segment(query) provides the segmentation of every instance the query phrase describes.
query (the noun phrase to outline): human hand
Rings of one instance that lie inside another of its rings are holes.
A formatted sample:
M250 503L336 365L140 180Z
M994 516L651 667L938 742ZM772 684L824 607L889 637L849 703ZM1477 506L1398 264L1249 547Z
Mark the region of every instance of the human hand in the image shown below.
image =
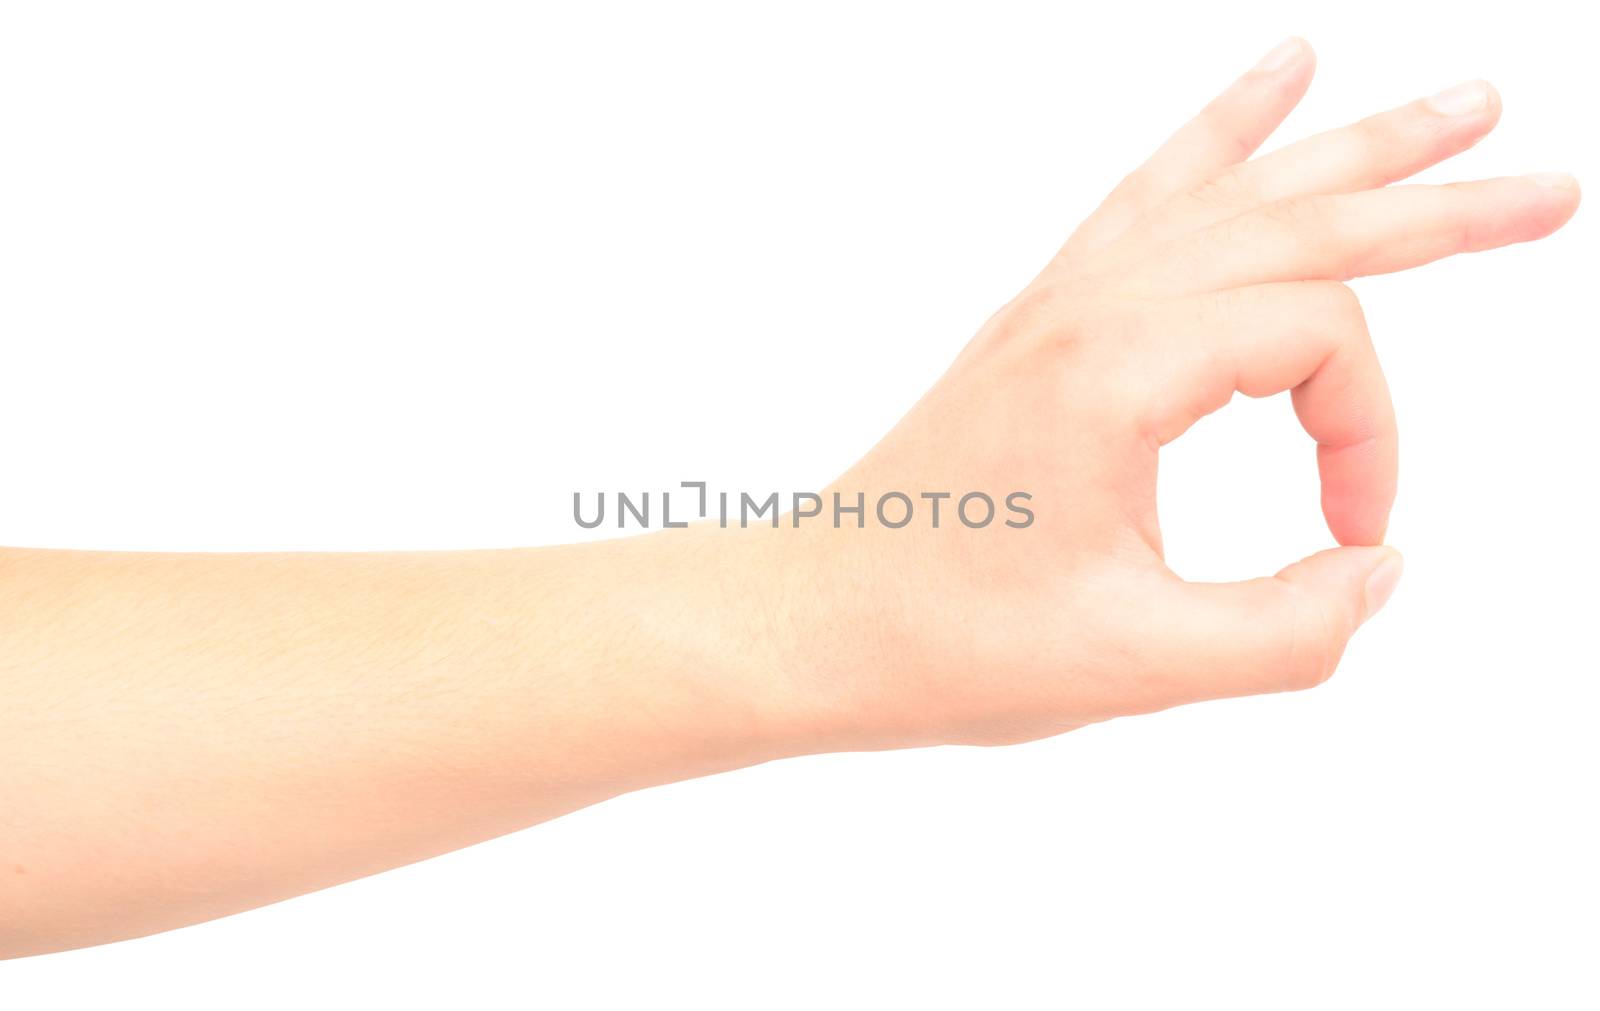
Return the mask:
M807 751L1017 741L1194 700L1314 685L1330 674L1352 632L1384 601L1399 574L1398 554L1381 544L1396 482L1396 441L1391 403L1348 278L1547 235L1574 213L1578 188L1566 176L1492 180L1445 187L1383 187L1465 148L1493 126L1500 104L1488 86L1472 86L1243 162L1301 96L1312 72L1310 49L1293 41L1240 80L1113 192L1031 284L984 326L938 384L877 447L824 494L864 502L863 526L792 515L777 529L724 530L717 525L559 548L413 553L177 554L0 550L4 771L0 776L0 959L135 936L234 912L467 845L629 791ZM1338 546L1267 577L1236 584L1188 584L1165 567L1155 505L1158 450L1238 391L1261 396L1287 389L1318 448L1325 514Z
M938 384L876 448L827 491L867 501L865 528L824 522L766 533L792 589L803 677L832 714L826 725L843 746L876 747L945 742L1002 743L1046 736L1095 721L1205 699L1313 686L1330 676L1353 632L1387 600L1400 574L1400 556L1382 543L1396 487L1397 445L1393 406L1356 297L1344 282L1358 276L1404 270L1442 257L1544 237L1568 221L1580 198L1573 178L1541 175L1436 186L1387 186L1467 148L1495 125L1501 104L1490 86L1477 81L1245 162L1305 93L1315 60L1307 44L1292 38L1231 86L1113 191L1034 281L985 325ZM1165 566L1156 509L1157 451L1238 391L1256 397L1290 390L1297 416L1317 444L1323 513L1339 545L1263 578L1228 584L1186 583ZM968 528L953 512L968 490L1029 493L1032 524L1005 527L1006 511L981 529ZM918 507L913 522L893 530L876 521L873 503L896 490ZM952 492L936 530L923 492Z

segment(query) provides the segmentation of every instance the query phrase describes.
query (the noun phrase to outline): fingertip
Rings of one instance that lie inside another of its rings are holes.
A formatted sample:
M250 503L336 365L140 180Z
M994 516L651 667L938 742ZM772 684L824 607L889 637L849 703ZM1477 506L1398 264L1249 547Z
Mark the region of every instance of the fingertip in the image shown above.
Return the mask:
M1490 81L1479 79L1479 83L1485 91L1486 100L1484 109L1479 115L1479 124L1476 133L1478 139L1492 131L1498 124L1503 114L1503 100L1498 90Z
M1317 67L1317 54L1308 40L1299 36L1291 36L1285 41L1295 47L1296 57L1294 65L1308 79Z
M1308 41L1296 37L1303 48L1302 64L1304 79L1303 88L1308 88L1311 79L1314 75L1318 65L1318 56Z
M1392 595L1403 571L1403 556L1391 546L1379 545L1347 546L1326 550L1288 567L1278 577L1297 584L1315 593L1320 592L1345 614L1341 639L1347 638L1382 608Z
M1321 507L1330 532L1340 545L1351 547L1383 545L1391 510L1397 494L1398 476L1397 444L1391 428L1386 438L1368 440L1342 448L1324 446L1319 449L1319 470L1322 482Z
M1524 181L1531 183L1538 188L1537 210L1532 216L1532 224L1536 231L1535 238L1550 234L1563 226L1572 218L1581 202L1581 188L1576 178L1569 173L1536 173L1522 177Z
M1480 119L1486 116L1498 117L1501 105L1498 91L1485 79L1476 79L1447 88L1421 101L1423 106L1436 115L1451 118L1465 118Z
M1551 172L1531 174L1523 178L1544 189L1550 190L1569 198L1574 206L1581 198L1581 188L1576 178L1569 173Z
M1337 547L1319 552L1282 570L1276 578L1297 587L1305 596L1322 603L1299 614L1298 633L1308 645L1309 651L1322 657L1324 677L1331 673L1350 638L1387 600L1399 578L1400 554L1392 548L1382 545Z
M1554 172L1528 174L1525 179L1543 188L1571 194L1576 198L1581 195L1579 184L1575 177L1568 173Z
M1433 255L1388 266L1384 270L1403 269L1456 253L1481 251L1545 238L1565 225L1577 209L1581 196L1576 178L1564 173L1538 173L1528 175L1446 184L1438 190L1456 202L1440 206L1442 211L1431 226L1441 240ZM1425 195L1427 187L1393 187L1377 192L1386 195L1411 191Z
M1363 587L1370 575L1392 556L1397 557L1399 553L1391 547L1379 544L1343 546L1323 550L1286 567L1278 573L1278 579L1320 589L1342 597L1347 590Z
M1299 36L1289 36L1280 42L1263 56L1252 69L1253 73L1267 75L1283 73L1308 61L1314 63L1314 54L1308 42Z
M1236 87L1258 93L1263 89L1278 96L1277 101L1282 103L1280 119L1299 102L1309 88L1316 66L1316 57L1308 42L1297 36L1291 36L1282 41L1236 83Z
M1501 117L1502 103L1498 91L1487 80L1477 79L1445 89L1408 107L1407 112L1421 111L1420 123L1435 137L1436 143L1429 155L1428 161L1418 164L1418 168L1457 154L1473 146L1496 127Z
M1339 545L1349 547L1382 546L1387 531L1388 508L1376 509L1365 505L1356 509L1329 508L1325 505L1325 517L1330 531Z
M1481 81L1488 93L1488 113L1490 128L1498 122L1503 112L1503 100L1497 88L1489 81Z
M1385 540L1390 513L1395 497L1396 480L1391 468L1386 474L1370 469L1358 477L1325 485L1322 492L1322 508L1329 531L1340 546L1353 547L1381 546Z
M1392 596L1402 575L1404 566L1403 556L1397 551L1391 548L1384 548L1385 555L1379 559L1368 575L1364 587L1364 610L1363 623L1382 609Z

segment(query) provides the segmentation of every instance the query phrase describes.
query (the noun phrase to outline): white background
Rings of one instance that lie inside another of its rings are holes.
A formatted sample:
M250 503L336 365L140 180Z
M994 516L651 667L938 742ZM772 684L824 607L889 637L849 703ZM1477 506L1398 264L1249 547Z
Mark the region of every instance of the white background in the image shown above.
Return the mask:
M1295 4L889 4L81 3L0 4L0 542L136 549L439 548L571 541L573 489L657 488L695 477L732 489L820 487L878 439L1122 172L1285 33L1305 34L1322 58L1316 85L1279 137L1303 136L1481 74L1503 91L1504 124L1480 146L1425 179L1572 170L1600 196L1593 36L1572 21L1581 5ZM1391 535L1409 567L1390 609L1358 636L1334 681L1313 693L1207 705L1103 725L1029 747L807 758L633 795L474 849L222 921L103 948L0 964L0 1005L9 1009L133 1007L1226 1007L1600 1007L1596 609L1596 210L1591 205L1554 239L1359 283L1400 410L1405 464ZM1163 456L1162 509L1173 565L1196 578L1252 576L1324 546L1311 447L1280 398L1235 403Z

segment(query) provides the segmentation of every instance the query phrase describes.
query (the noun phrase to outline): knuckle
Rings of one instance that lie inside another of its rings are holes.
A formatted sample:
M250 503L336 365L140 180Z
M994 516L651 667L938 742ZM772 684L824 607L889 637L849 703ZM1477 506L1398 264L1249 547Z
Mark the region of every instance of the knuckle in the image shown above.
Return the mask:
M1326 217L1322 204L1313 199L1301 198L1290 198L1265 206L1261 211L1268 219L1284 227L1294 231L1306 231L1324 226Z
M1113 197L1129 201L1136 205L1141 205L1148 202L1153 198L1156 188L1152 174L1145 166L1131 172L1122 178L1112 191Z
M1368 162L1403 143L1405 139L1392 114L1379 114L1362 120L1352 125L1347 134L1348 139L1354 148L1356 156Z
M1042 282L1030 286L1005 305L992 319L987 328L1002 343L1025 341L1030 344L1061 349L1074 349L1082 344L1089 329L1082 324L1083 310L1080 299L1062 285L1050 282Z
M1365 314L1358 295L1349 285L1340 281L1321 280L1306 282L1308 291L1314 298L1320 315L1334 323L1341 333L1364 338L1367 332Z
M1352 224L1341 211L1344 206L1337 198L1313 197L1301 197L1284 200L1264 207L1261 212L1264 219L1285 233L1289 242L1319 251L1325 268L1310 276L1316 278L1344 281L1362 273L1364 263L1373 251L1371 237Z
M1248 195L1236 169L1232 168L1209 178L1190 188L1185 195L1187 200L1201 210L1236 210L1250 203Z

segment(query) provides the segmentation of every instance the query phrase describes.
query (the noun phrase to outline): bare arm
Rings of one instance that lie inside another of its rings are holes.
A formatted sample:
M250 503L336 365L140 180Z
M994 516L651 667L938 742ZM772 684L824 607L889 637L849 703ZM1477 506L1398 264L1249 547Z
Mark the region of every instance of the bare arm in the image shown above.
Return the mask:
M1389 185L1467 148L1491 129L1501 112L1495 91L1479 81L1246 161L1306 91L1314 58L1292 40L1231 86L1110 195L1036 278L982 328L945 376L868 455L823 493L864 505L862 517L742 531L703 526L590 546L524 551L395 555L173 556L12 551L0 556L0 954L22 954L131 936L246 908L482 840L632 789L808 751L1030 740L1101 720L1209 698L1310 687L1330 676L1351 636L1390 596L1401 560L1383 541L1399 475L1396 420L1365 318L1345 280L1549 235L1573 215L1580 196L1570 177L1541 175L1436 186ZM1187 583L1165 566L1155 500L1158 450L1235 395L1288 393L1316 451L1332 546L1266 577L1225 584ZM1028 512L988 515L957 500L972 491L1003 510L1020 491Z
M772 599L752 539L697 529L580 547L455 553L316 555L166 555L7 550L0 561L0 954L15 955L102 942L211 918L433 855L537 822L628 790L778 757L799 746L800 709L754 598Z

